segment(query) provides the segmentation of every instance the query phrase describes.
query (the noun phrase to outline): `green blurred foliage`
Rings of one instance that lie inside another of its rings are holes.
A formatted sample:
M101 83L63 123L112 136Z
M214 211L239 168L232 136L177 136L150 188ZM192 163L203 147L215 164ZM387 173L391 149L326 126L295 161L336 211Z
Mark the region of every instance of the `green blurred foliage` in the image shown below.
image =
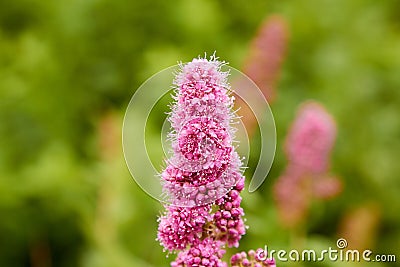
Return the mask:
M346 0L300 1L255 0L251 2L220 0L137 1L107 0L70 1L0 0L0 266L167 266L169 261L156 241L157 216L163 207L145 194L133 181L124 163L120 135L124 110L136 88L154 73L179 61L188 61L197 56L216 51L219 57L240 70L250 44L262 20L268 15L278 13L288 21L290 36L289 50L282 72L277 101L272 105L278 133L278 146L275 163L262 189L252 194L244 193L244 204L249 229L241 244L241 249L262 247L266 244L271 247L291 249L293 233L281 227L271 195L272 185L285 167L282 143L298 104L310 98L322 102L337 120L339 132L332 162L333 173L338 174L344 182L345 190L339 198L325 203L315 203L304 231L304 241L307 248L325 248L335 245L343 219L356 208L373 203L379 212L379 226L371 248L378 253L398 253L400 234L400 166L397 162L400 156L400 18L398 14L400 4L397 0L377 1ZM159 136L160 120L153 120L153 135ZM325 262L315 266L345 266L341 263Z

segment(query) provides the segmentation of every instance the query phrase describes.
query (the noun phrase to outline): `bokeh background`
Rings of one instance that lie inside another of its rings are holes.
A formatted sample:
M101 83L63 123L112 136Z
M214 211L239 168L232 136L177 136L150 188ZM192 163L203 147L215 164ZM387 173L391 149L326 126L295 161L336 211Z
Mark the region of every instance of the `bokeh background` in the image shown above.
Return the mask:
M276 120L278 141L276 158L268 178L261 189L252 194L244 193L243 203L249 228L239 250L231 249L228 253L265 246L276 249L314 248L320 250L335 246L337 238L344 236L353 247L371 249L376 253L397 255L397 263L374 263L373 266L399 266L400 228L400 59L400 2L395 0L377 1L354 0L290 1L183 0L171 1L74 0L70 1L4 0L0 2L0 266L90 266L97 267L168 266L174 255L167 257L156 241L157 218L163 206L144 193L131 178L122 156L121 129L124 112L133 93L149 77L161 69L216 50L218 56L239 70L258 59L251 56L264 22L275 15L284 26L275 53L280 53L272 77L275 96L270 104ZM285 227L280 220L273 194L274 185L288 164L283 149L284 140L299 104L312 98L323 105L336 120L338 132L331 160L331 171L341 179L344 189L337 197L328 201L314 201L304 223L294 228ZM158 140L159 124L166 116L161 109L159 120L152 120L150 136ZM349 266L353 263L303 263L304 266ZM277 263L281 266L301 266L297 263ZM258 72L264 73L260 62ZM254 160L250 160L250 171Z

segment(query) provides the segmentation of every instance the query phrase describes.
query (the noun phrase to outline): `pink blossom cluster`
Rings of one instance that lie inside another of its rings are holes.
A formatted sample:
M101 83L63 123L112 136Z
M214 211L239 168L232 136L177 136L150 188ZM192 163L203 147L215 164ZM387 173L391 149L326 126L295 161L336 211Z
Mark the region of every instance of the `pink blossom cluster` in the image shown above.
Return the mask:
M330 174L330 156L336 137L336 125L334 120L321 104L309 101L301 106L287 136L285 146L285 151L288 161L287 168L278 180L275 186L275 197L282 220L288 226L293 226L301 222L304 218L306 214L312 198L326 199L336 196L341 190L341 182L335 177Z
M234 254L231 258L231 266L234 267L274 267L276 266L275 261L273 258L267 258L267 252L260 248L255 251L251 249L247 254L246 252L242 252Z
M244 212L240 206L241 200L240 193L244 187L244 179L241 168L242 163L232 144L232 138L234 130L230 125L235 118L232 111L233 99L229 94L229 87L227 83L228 73L221 70L224 63L219 61L213 56L210 60L198 58L187 64L181 66L181 70L176 76L175 82L176 88L175 103L169 117L173 130L170 134L172 142L172 156L167 161L167 166L161 176L164 191L170 204L166 206L166 210L159 220L158 235L157 239L168 253L178 253L177 258L170 265L175 267L198 266L207 266L224 267L228 264L221 259L225 253L225 247L238 247L240 238L245 234L246 228L243 220Z
M240 191L242 191L244 187L244 179L242 178L225 196L217 200L215 204L218 206L218 210L213 214L213 224L210 225L213 227L212 231L209 231L209 235L228 244L229 247L238 247L241 236L245 234L246 229L242 217L244 215L244 211L240 206L242 198L240 196Z
M171 263L171 267L202 266L227 267L227 264L221 260L221 259L225 252L225 250L221 248L223 245L222 241L214 240L211 238L206 238L197 244L197 245L179 253L175 261Z
M188 245L200 242L200 237L202 234L206 222L210 221L211 217L210 215L211 207L209 206L191 207L192 208L170 206L168 209L167 214L159 218L158 239L161 241L164 248L170 251L177 250L184 250Z
M176 87L175 103L169 118L173 131L169 134L172 141L172 156L168 161L168 166L161 176L168 201L174 205L190 207L212 203L226 194L238 181L242 176L240 171L241 163L238 155L234 150L232 143L232 138L234 130L230 125L235 116L231 110L234 98L229 95L229 86L227 82L228 72L222 72L221 67L225 64L213 58L210 60L198 58L187 64L181 66L181 70L176 76L174 83Z

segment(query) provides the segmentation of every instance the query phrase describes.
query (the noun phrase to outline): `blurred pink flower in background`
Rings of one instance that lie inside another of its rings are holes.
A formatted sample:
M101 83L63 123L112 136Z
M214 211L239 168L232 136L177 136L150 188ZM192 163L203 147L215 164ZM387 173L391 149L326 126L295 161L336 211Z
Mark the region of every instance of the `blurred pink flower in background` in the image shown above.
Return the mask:
M279 80L282 67L286 54L288 44L289 34L288 26L284 18L278 15L273 15L268 17L267 17L260 27L255 37L252 41L246 58L244 62L243 71L260 89L262 93L270 105L273 102L276 96L276 87ZM253 112L241 98L238 98L236 102L237 107L240 107L238 113L242 118L244 124L249 135L252 135L257 124L257 122Z
M259 30L252 42L250 48L250 50L244 64L244 73L248 75L257 85L261 90L268 101L272 102L275 98L276 93L275 88L280 76L282 66L286 53L289 34L287 23L284 18L278 15L271 15L261 25Z
M296 166L301 169L314 173L322 173L326 172L329 166L329 161L330 153L336 137L336 125L331 115L325 110L323 106L315 102L307 102L301 106L286 138L284 150L290 164Z
M336 136L336 125L333 118L322 105L312 100L301 105L297 113L296 117L289 130L285 143L284 150L288 160L288 164L285 171L277 181L274 189L274 193L281 219L286 226L292 227L302 222L307 213L312 199L328 199L336 196L342 191L342 184L340 180L329 173L330 169L330 157Z

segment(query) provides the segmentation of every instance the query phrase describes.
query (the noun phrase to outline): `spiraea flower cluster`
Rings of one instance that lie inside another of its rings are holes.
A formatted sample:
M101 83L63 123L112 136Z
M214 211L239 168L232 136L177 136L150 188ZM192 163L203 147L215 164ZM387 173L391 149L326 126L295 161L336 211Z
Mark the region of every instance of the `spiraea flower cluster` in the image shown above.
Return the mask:
M158 240L168 253L177 253L177 257L170 266L214 266L223 267L228 265L221 260L225 252L225 247L238 247L240 240L246 229L243 219L244 211L240 206L241 202L240 192L244 189L244 178L241 167L242 163L232 144L234 131L231 125L236 116L232 113L233 98L229 93L230 88L227 82L228 73L221 70L224 63L219 61L213 56L210 60L198 58L187 64L181 66L181 70L176 76L175 82L176 90L175 101L169 118L172 128L170 135L172 150L171 156L167 161L167 166L161 175L161 179L168 204L164 213L159 219Z
M200 58L181 66L181 71L177 74L174 82L176 89L175 101L169 119L173 129L170 135L172 150L172 157L167 161L168 165L162 176L162 180L166 195L173 205L189 207L210 204L225 195L242 177L240 170L241 162L232 144L232 137L235 130L230 126L235 117L231 110L233 103L233 97L229 95L229 87L227 83L228 73L220 70L224 63L217 61L214 57L210 61Z
M180 252L177 257L175 261L171 263L171 267L198 266L208 266L223 267L227 267L227 263L220 261L226 250L222 249L223 243L220 241L209 238L205 238L195 246L193 246L186 250Z
M275 196L280 214L284 224L291 226L301 223L306 214L312 198L325 199L336 196L341 190L341 184L340 180L330 174L330 156L336 137L336 125L334 120L322 105L311 101L302 105L299 110L297 116L290 129L285 144L285 151L288 161L287 167L275 186Z
M273 258L268 258L267 256L268 252L264 250L260 248L255 251L251 249L248 253L244 252L234 254L231 258L231 266L234 267L274 267L276 266L275 261Z

